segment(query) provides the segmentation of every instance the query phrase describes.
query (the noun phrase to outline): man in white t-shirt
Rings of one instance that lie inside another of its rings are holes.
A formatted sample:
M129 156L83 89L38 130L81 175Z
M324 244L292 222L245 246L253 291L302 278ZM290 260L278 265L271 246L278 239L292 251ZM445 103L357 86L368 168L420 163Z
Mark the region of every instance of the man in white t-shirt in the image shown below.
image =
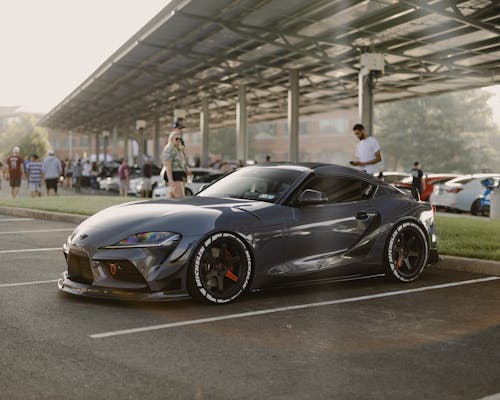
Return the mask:
M381 171L382 159L379 142L374 137L367 134L363 125L358 123L353 128L353 132L359 140L359 142L356 147L356 161L350 161L350 165L356 166L361 170L370 174L375 174Z

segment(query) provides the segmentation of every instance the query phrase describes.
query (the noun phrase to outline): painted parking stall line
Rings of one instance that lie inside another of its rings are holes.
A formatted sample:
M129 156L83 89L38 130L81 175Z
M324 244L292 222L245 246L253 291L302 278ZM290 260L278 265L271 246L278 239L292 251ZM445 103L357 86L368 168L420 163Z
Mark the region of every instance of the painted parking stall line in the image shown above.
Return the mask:
M0 218L0 222L16 222L31 221L35 219L33 218Z
M11 287L22 286L33 285L50 283L54 283L58 281L57 279L53 280L44 280L38 281L22 282L16 283L0 284L0 288Z
M0 254L13 253L33 252L46 251L62 251L62 249L61 247L57 247L55 248L41 248L29 249L9 250L2 250L1 249Z
M33 230L29 230L9 231L0 231L0 235L13 234L37 233L42 233L61 232L65 232L72 231L75 229L67 228L56 228L58 229L53 229Z
M262 310L228 315L176 322L172 323L157 325L93 334L88 335L90 338L97 339L163 329L174 328L220 321L282 312L332 305L362 301L387 297L440 289L464 285L480 283L498 280L500 277L494 276L490 277L450 283L423 287L418 288L388 292L371 295L313 303Z

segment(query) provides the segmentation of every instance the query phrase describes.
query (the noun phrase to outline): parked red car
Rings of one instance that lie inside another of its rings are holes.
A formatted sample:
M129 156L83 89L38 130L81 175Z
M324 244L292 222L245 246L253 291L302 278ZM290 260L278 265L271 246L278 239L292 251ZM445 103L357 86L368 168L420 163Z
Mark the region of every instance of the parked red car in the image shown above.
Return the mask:
M422 192L420 195L420 199L427 202L432 192L433 192L434 184L439 184L444 183L461 175L458 174L447 174L443 173L441 174L425 174L423 179L424 183L424 187ZM396 187L405 188L411 188L412 184L412 177L408 177L395 184Z

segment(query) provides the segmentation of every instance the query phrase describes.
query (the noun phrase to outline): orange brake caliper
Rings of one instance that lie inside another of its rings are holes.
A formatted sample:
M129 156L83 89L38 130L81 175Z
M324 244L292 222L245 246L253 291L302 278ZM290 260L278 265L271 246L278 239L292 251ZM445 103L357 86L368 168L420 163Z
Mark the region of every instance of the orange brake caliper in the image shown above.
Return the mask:
M231 280L236 283L239 281L239 277L237 276L233 273L235 267L231 266L226 273L225 276ZM225 256L228 261L231 257L230 253L229 253L226 248L226 252Z

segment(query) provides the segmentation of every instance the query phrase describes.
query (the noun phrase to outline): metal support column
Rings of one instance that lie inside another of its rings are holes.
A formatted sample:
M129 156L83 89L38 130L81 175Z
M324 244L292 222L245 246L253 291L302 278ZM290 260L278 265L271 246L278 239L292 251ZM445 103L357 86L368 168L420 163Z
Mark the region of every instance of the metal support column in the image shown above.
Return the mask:
M100 132L97 132L95 135L95 153L96 161L98 161L98 159L100 151Z
M208 98L202 98L202 110L200 114L200 121L201 145L201 153L200 166L207 167L209 162L208 158L209 152L208 153L209 137L209 111Z
M141 128L137 130L136 140L138 144L138 149L137 160L135 160L135 163L140 167L142 167L143 163L143 156L145 151L144 140L144 128Z
M106 130L105 130L101 133L103 133L103 161L106 161L107 157L110 132ZM99 158L95 161L99 162Z
M112 160L114 160L118 159L118 129L115 125L113 128L112 135Z
M128 163L129 161L130 154L129 149L130 146L128 132L126 126L124 129L125 133L123 139L124 152L124 156L123 158L127 160Z
M153 163L156 165L160 165L160 118L158 114L154 116L153 146Z
M68 143L69 141L68 149L68 153L69 153L68 157L70 161L73 159L73 135L71 130L69 130L68 134L69 136L69 138Z
M369 136L373 134L373 109L374 105L373 98L373 78L374 72L366 70L362 68L359 73L359 91L358 95L359 119Z
M294 162L298 162L299 158L299 108L299 71L297 70L290 71L288 97L288 119L289 141L289 161Z
M89 133L88 136L88 141L89 139L88 146L88 153L86 158L90 158L91 155L93 150L92 147L92 137L93 135Z
M247 124L247 107L246 90L246 86L243 85L238 88L238 100L236 112L236 132L237 138L236 139L237 146L237 159L242 161L245 163L248 158L248 147Z

